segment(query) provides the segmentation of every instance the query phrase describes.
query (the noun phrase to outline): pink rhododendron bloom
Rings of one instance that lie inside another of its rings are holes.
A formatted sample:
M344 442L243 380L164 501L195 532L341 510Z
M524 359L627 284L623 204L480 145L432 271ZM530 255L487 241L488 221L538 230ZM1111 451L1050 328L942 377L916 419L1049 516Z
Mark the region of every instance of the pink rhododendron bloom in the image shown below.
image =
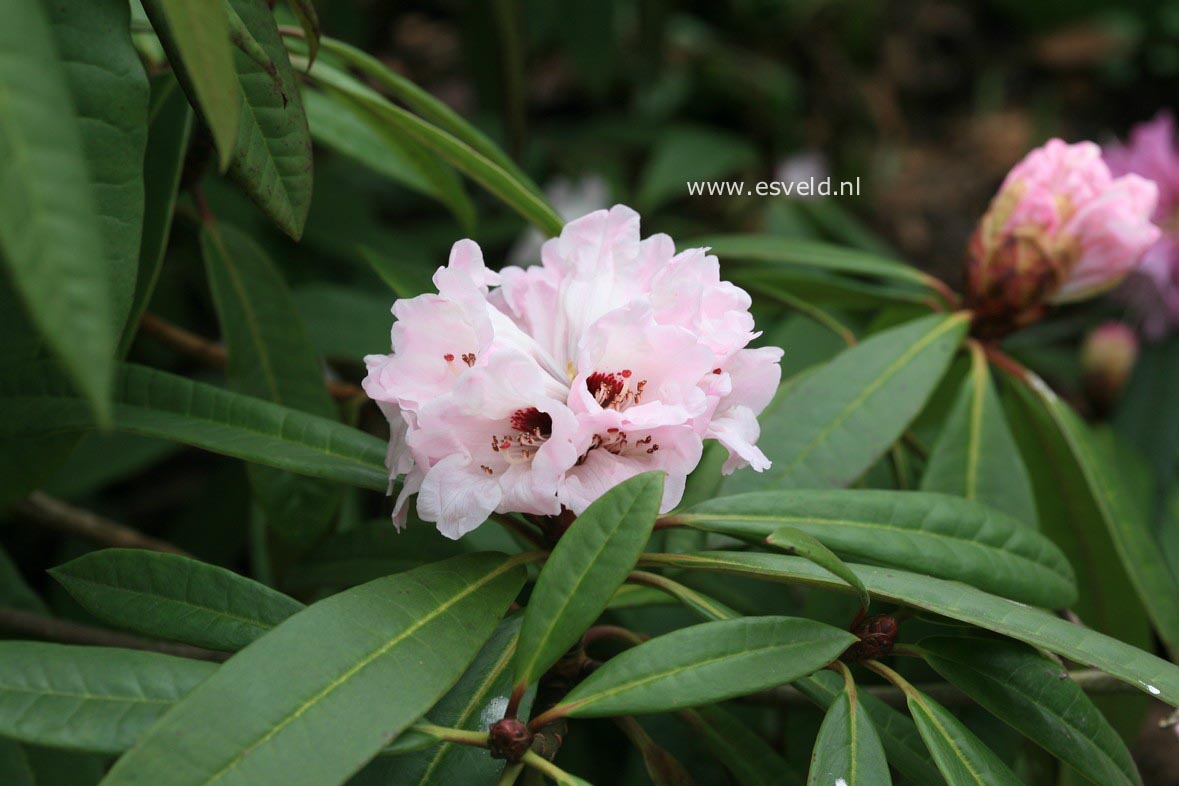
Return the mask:
M979 224L970 243L967 276L969 302L986 330L989 324L996 333L1019 327L1039 318L1047 304L1083 299L1114 286L1140 262L1144 252L1159 238L1159 230L1150 220L1157 202L1157 189L1152 182L1131 173L1114 179L1096 144L1085 142L1069 145L1056 138L1030 153L1010 171Z
M1134 127L1126 145L1113 145L1104 150L1105 160L1114 174L1138 174L1154 182L1158 188L1159 196L1153 219L1163 230L1162 236L1152 245L1115 295L1129 307L1135 320L1148 338L1158 339L1179 327L1179 152L1176 148L1174 120L1168 113L1160 113L1154 120Z
M418 493L417 512L453 539L477 527L494 511L556 516L563 508L579 513L611 487L641 472L660 469L667 474L662 510L670 510L681 498L686 477L700 460L703 439L716 439L729 450L726 473L748 464L761 472L770 463L756 445L760 430L756 419L780 383L780 348L746 348L756 336L747 293L720 278L719 261L702 248L676 252L671 238L661 234L640 240L638 214L622 205L575 220L541 249L541 266L487 269L478 246L468 239L454 244L448 264L433 276L438 293L395 302L391 354L368 356L364 388L389 418L392 434L388 461L391 477L405 476L393 517L402 522L408 496Z

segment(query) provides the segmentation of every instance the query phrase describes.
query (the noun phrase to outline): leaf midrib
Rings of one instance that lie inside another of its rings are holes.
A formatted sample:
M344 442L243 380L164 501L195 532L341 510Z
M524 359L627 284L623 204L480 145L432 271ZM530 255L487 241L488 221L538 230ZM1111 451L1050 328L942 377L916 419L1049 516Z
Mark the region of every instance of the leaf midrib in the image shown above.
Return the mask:
M519 565L518 560L507 560L495 569L471 584L404 629L384 644L360 660L272 727L266 734L242 748L227 764L207 779L201 781L201 786L208 786L218 781L244 761L250 753L261 747L292 723L354 676L399 644L489 582Z

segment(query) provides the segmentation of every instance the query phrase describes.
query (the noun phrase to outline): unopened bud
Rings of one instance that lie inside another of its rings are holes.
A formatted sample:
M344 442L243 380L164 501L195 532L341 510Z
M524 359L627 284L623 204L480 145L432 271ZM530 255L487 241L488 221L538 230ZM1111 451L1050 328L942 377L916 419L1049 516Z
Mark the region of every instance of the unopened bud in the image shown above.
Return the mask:
M489 745L491 758L505 760L511 763L516 763L528 752L533 740L533 735L524 722L516 718L504 718L491 725L489 732Z
M852 632L861 640L847 649L840 660L850 663L878 659L891 653L899 632L899 624L895 617L888 615L877 615L866 618L852 628Z
M1129 379L1137 360L1139 349L1138 337L1131 328L1121 322L1106 322L1089 333L1081 347L1081 363L1084 387L1089 399L1100 413L1108 412L1118 401Z

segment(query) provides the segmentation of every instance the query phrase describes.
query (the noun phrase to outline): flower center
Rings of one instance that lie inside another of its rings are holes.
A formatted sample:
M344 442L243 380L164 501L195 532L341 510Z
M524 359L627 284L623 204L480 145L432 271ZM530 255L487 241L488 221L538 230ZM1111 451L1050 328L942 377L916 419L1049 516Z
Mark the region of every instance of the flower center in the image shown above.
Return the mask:
M533 407L518 410L510 416L509 424L516 433L499 436L491 435L491 447L494 452L499 453L511 464L529 461L552 434L552 419L550 415Z
M610 373L602 372L595 372L586 379L587 389L601 407L621 410L632 404L637 404L641 399L646 380L639 381L632 390L630 383L632 371L627 368L619 372Z

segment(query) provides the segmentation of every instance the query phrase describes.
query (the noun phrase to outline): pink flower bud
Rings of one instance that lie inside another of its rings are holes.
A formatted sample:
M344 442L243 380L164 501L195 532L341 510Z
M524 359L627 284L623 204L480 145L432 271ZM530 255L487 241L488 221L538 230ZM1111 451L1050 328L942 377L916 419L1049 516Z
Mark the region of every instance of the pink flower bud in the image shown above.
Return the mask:
M393 517L402 521L406 499L417 492L417 513L454 539L479 526L493 511L555 516L567 510L577 515L610 488L642 471L666 472L663 512L678 504L688 475L700 460L704 439L715 439L730 451L724 472L748 465L763 471L770 463L756 444L760 431L756 417L770 401L779 383L781 349L746 347L756 334L747 293L720 278L719 261L704 248L677 251L666 234L640 239L638 214L622 205L574 220L542 247L542 265L488 270L478 246L468 239L454 244L449 263L433 276L438 292L394 303L391 354L369 356L364 388L390 420L392 434L388 464L391 476L406 475Z
M1102 324L1089 333L1081 347L1081 366L1085 392L1100 413L1108 412L1116 403L1125 387L1136 363L1139 351L1139 341L1134 331L1124 323L1111 321Z
M976 332L985 337L1001 335L1037 320L1049 304L1084 299L1114 286L1134 267L1161 232L1150 220L1158 198L1156 185L1134 174L1113 179L1098 146L1088 141L1070 145L1055 138L1027 155L1007 176L971 239L967 265L968 304L976 312Z

